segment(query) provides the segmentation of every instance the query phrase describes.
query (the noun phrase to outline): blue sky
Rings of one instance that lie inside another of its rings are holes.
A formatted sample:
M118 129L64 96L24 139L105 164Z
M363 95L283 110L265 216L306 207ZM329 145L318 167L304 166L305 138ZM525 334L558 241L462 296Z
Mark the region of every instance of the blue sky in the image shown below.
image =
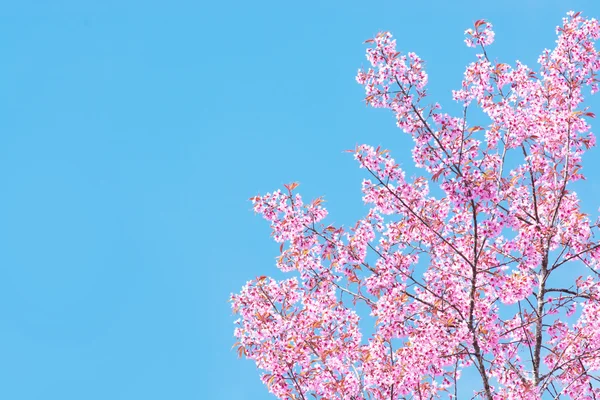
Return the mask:
M270 240L267 224L252 213L248 198L295 180L301 182L300 191L308 198L325 195L333 223L350 224L365 213L360 196L362 173L344 150L362 142L388 147L407 168L410 163L410 140L396 128L391 113L364 107L362 88L353 81L357 68L366 64L363 41L384 29L397 36L399 49L417 52L428 64L431 98L453 111L450 90L459 86L465 65L474 59L474 51L463 46L463 31L481 17L493 22L498 38L489 55L511 64L516 58L533 66L541 49L554 45L554 28L569 8L600 18L600 4L594 1L527 0L494 2L316 1L293 2L275 1L21 1L5 2L0 9L1 64L0 93L0 399L115 399L271 399L251 362L239 359L231 349L233 320L227 297L250 279L262 274L276 275L274 260L278 246ZM588 212L598 209L600 166L597 148L583 162L589 179L580 191ZM599 112L597 97L589 103Z

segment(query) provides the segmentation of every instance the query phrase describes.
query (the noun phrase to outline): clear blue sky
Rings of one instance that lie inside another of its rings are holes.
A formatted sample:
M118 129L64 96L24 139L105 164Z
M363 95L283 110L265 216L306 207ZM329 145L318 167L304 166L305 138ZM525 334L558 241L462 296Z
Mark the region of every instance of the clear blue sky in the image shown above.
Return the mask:
M270 241L267 224L252 213L248 197L300 180L300 190L309 198L325 194L334 223L349 224L364 214L359 189L363 174L344 150L362 142L388 147L408 166L410 140L395 128L392 114L364 107L362 88L353 81L357 68L365 64L363 41L383 29L394 33L402 50L418 52L427 62L432 97L451 111L450 89L458 88L465 65L473 60L474 52L463 45L463 31L480 17L494 22L498 40L489 55L511 64L517 58L533 66L540 50L554 44L554 28L569 8L600 18L600 3L595 1L529 0L488 2L432 1L183 1L20 1L5 1L0 8L0 130L0 398L13 400L270 399L251 362L237 359L231 348L233 321L227 298L248 280L262 274L275 275L274 259L278 246ZM598 149L583 164L590 180L581 188L587 211L595 211L600 197ZM599 98L591 102L600 115Z

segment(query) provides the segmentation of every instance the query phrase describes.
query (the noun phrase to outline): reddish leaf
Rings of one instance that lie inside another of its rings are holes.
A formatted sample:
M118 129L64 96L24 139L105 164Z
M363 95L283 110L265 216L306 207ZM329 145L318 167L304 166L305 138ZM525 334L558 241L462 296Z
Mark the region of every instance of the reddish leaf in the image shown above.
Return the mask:
M431 177L432 181L437 182L437 181L440 177L444 170L441 168Z
M479 131L484 130L484 128L480 126L474 126L469 128L466 130L470 133L476 132Z
M242 356L246 356L247 354L245 347L241 346L237 349L238 358L241 358Z
M300 185L296 182L294 182L290 184L284 184L284 187L290 191L290 192L292 191Z

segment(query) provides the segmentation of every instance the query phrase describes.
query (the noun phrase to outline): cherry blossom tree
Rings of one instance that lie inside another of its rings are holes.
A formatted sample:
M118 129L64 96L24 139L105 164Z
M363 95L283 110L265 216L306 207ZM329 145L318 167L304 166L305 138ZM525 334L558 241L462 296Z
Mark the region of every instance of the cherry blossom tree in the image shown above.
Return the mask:
M599 22L570 11L557 31L556 48L541 53L538 72L518 62L513 66L492 61L488 51L495 38L491 23L480 19L466 33L466 45L477 49L476 60L466 68L461 88L452 94L463 110L460 116L445 115L438 103L426 103L427 75L417 54L399 52L391 35L386 31L367 41L370 69L359 71L356 80L365 88L368 105L391 109L400 128L414 139L413 160L425 175L409 179L387 151L362 144L350 152L369 177L361 183L368 214L349 229L328 225L322 199L305 202L296 192L297 184L285 185L285 189L252 198L254 210L270 222L274 240L281 244L277 267L285 272L296 271L290 279L279 281L261 275L230 298L238 318L235 331L238 355L254 360L270 392L280 399L418 399L457 398L461 385L471 388L467 398L498 399L600 399L600 243L595 235L600 224L581 211L579 198L571 186L582 178L582 154L596 144L588 122L594 116L583 104L584 87L597 91L596 71L600 68L599 54L593 45L600 36ZM490 119L486 126L469 125L467 116L477 107ZM372 318L376 326L367 333L358 327L360 319ZM477 382L460 380L461 375L477 376ZM439 195L430 194L429 185L437 185Z

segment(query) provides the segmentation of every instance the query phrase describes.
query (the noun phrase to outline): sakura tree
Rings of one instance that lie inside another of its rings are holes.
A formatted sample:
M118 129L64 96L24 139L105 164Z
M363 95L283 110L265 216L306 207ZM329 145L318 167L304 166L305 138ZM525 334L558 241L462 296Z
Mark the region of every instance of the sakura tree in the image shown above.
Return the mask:
M594 43L600 36L600 23L570 11L557 31L556 48L542 52L537 72L518 62L513 66L492 61L487 48L495 41L491 23L480 19L466 33L466 44L477 49L476 60L466 68L461 88L452 94L463 110L460 116L445 115L437 103L426 103L427 75L417 54L399 52L391 35L384 31L368 41L367 57L372 67L358 72L357 81L365 88L368 105L391 109L400 128L414 139L413 160L425 175L409 179L386 150L362 145L351 151L368 176L361 186L370 211L350 229L326 224L322 199L304 202L293 183L272 193L251 198L255 210L271 223L274 240L281 244L277 265L283 272L297 271L290 279L279 281L262 276L246 284L239 295L231 295L232 307L239 317L235 331L237 353L255 361L270 392L280 399L456 399L463 385L470 388L468 398L499 399L600 399L600 243L594 234L600 225L583 212L572 184L582 178L582 155L596 143L587 120L595 116L582 104L585 85L597 92L596 72L600 67L600 59ZM490 119L488 125L469 125L467 116L477 107ZM376 326L369 332L359 328L359 319L372 318ZM429 185L439 185L435 196L430 192Z

